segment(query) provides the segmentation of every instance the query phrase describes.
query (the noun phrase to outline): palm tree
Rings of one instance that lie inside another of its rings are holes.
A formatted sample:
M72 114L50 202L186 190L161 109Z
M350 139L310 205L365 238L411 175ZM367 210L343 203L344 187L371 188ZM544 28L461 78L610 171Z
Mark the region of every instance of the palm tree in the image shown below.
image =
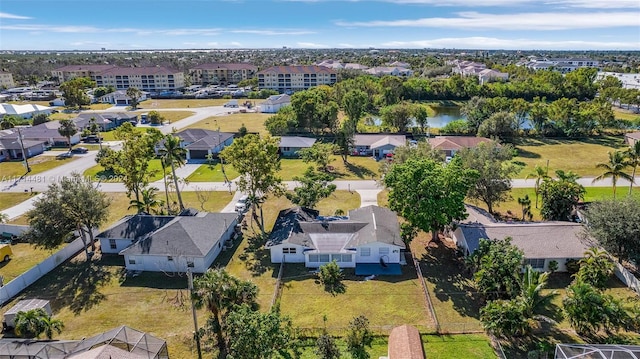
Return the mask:
M88 129L92 135L96 135L98 139L99 147L100 150L102 150L102 139L100 135L100 127L97 123L97 121L95 117L91 117L89 122Z
M67 138L68 145L69 147L69 151L71 151L72 147L70 139L73 136L78 132L78 130L73 120L69 119L63 119L59 121L60 125L58 129L59 134Z
M13 128L15 127L15 119L11 116L2 116L4 117L0 118L0 130L3 130Z
M175 167L180 167L185 164L185 160L186 150L179 145L181 141L179 137L170 134L165 136L163 146L159 151L162 160L170 166L180 209L180 211L184 210L184 207L178 183L178 179L175 172Z
M546 294L541 293L547 284L549 273L545 272L542 273L534 270L530 265L526 265L521 284L521 290L520 297L525 307L525 314L529 317L533 317L534 314L543 312L551 303L552 299L558 295L558 292L554 290Z
M627 180L632 181L632 177L624 171L628 165L628 162L626 161L624 152L620 151L615 151L613 152L609 152L609 161L605 163L600 163L596 165L596 168L604 169L604 172L598 176L594 178L593 182L599 181L607 178L611 178L612 182L613 190L613 196L615 200L616 194L616 187L618 179L622 178Z
M160 212L159 210L164 204L162 200L157 200L157 193L159 189L155 187L151 187L141 190L141 200L131 199L128 209L136 208L138 212L144 212L150 214L157 214Z
M540 165L536 165L533 172L527 175L524 179L535 178L535 182L534 189L536 197L535 206L538 209L538 202L540 190L540 185L545 179L549 178L548 173L548 167L543 169Z
M192 298L196 307L200 308L205 307L211 314L209 321L210 325L216 336L218 347L223 358L226 353L227 348L224 330L222 324L227 314L235 305L248 304L253 307L257 307L256 298L257 300L258 288L251 282L241 280L230 275L223 269L209 269L205 274L194 281L194 289L192 294Z
M61 320L52 319L50 315L42 308L38 308L30 310L17 312L15 320L15 330L18 335L25 338L37 338L44 333L47 338L52 339L54 330L60 334L64 325Z
M167 208L167 214L171 214L171 207L169 197L169 187L167 181L167 174L166 172L168 164L167 164L165 159L161 158L160 160L163 174L163 179L165 191L165 201Z
M631 195L636 173L637 168L640 164L640 141L636 141L633 146L630 147L625 153L627 161L627 165L633 168L630 184L629 191L629 195Z

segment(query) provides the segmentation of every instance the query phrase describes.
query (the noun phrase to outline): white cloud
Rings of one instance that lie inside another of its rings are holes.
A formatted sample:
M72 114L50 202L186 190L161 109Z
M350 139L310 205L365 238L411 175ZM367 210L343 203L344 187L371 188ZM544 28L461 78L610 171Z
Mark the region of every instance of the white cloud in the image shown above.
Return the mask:
M309 42L298 42L296 45L301 48L329 48L332 46L328 45L315 43Z
M302 30L232 30L228 32L235 33L247 34L262 35L268 36L281 35L301 35L316 34L312 31Z
M243 45L239 42L234 41L229 43L231 44L229 45L236 47L243 47Z
M24 16L12 14L8 13L0 12L0 19L17 19L21 20L32 19L31 17Z
M335 25L349 27L418 27L441 28L470 29L530 30L560 30L577 29L623 27L627 26L638 27L639 12L608 12L574 13L557 12L541 13L495 14L487 14L475 12L460 12L457 17L445 18L428 18L384 21L380 20L361 22L352 22L338 21Z
M352 44L348 43L340 43L336 46L343 48L356 48L356 46Z
M610 42L562 40L558 41L548 40L520 39L505 39L485 37L467 37L463 38L443 38L427 40L409 41L394 41L383 43L381 46L391 48L447 48L470 49L506 49L504 50L519 49L525 50L532 49L561 50L593 50L600 49L605 50L628 49L640 50L640 43L628 42Z
M70 45L75 46L79 46L83 47L88 46L93 46L106 47L110 44L108 42L104 42L86 41L78 41L76 42L71 42Z
M606 9L636 8L640 8L640 1L636 0L550 0L546 2L547 4L581 8Z
M174 36L194 36L196 35L211 36L219 35L221 30L216 28L202 28L190 29L186 28L166 29L154 29L124 28L101 28L90 26L81 26L65 25L61 26L37 24L29 25L10 25L0 24L0 30L35 31L63 33L135 33L139 35L152 35L156 34Z
M634 0L539 0L372 0L375 1L386 2L398 4L443 6L458 7L514 7L522 5L552 5L560 7L564 7L609 9L640 8L640 1ZM291 2L315 3L324 1L329 2L334 2L338 0L284 0ZM367 2L364 0L344 0L344 2Z

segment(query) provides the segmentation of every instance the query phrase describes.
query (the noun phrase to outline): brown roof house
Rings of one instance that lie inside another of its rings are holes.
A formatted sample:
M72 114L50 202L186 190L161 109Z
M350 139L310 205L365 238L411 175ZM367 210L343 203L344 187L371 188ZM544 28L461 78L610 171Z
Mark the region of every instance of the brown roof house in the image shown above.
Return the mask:
M429 139L430 146L434 149L440 150L444 152L446 157L453 157L455 153L465 148L472 148L477 146L481 143L491 142L493 140L486 138L482 137L466 136L437 136L437 137Z

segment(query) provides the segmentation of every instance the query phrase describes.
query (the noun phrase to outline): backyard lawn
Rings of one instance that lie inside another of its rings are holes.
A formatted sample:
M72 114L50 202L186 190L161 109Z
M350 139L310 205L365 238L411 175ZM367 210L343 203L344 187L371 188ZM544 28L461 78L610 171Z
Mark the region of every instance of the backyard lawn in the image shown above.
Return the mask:
M11 247L13 255L9 261L0 263L0 276L2 276L4 284L8 283L16 277L25 272L48 257L57 250L46 250L41 248L37 248L29 243L17 243L10 246Z
M188 182L225 182L225 177L222 171L222 167L219 162L212 165L206 164L201 165L197 170L187 177ZM238 177L239 173L230 165L224 165L224 169L227 177L226 179L230 181Z
M177 108L196 108L200 107L221 106L228 102L228 99L149 99L144 101L143 101L138 105L138 109L147 109L152 110L156 109Z
M329 165L333 167L332 173L336 175L339 180L369 180L377 178L380 164L371 157L353 156L349 156L347 166L339 156L332 156L333 160ZM293 177L302 176L309 166L316 167L316 163L306 163L299 159L281 159L281 169L280 174L283 180L288 181L293 180Z
M273 114L253 113L234 113L229 115L219 116L214 116L206 118L187 127L189 128L193 128L213 130L219 130L223 132L237 132L244 123L249 133L253 133L268 134L264 125L265 120Z
M627 148L622 137L604 136L581 140L547 139L521 139L517 145L518 155L513 160L523 162L525 166L516 177L523 178L533 172L536 165L546 168L548 160L549 174L553 176L557 169L574 172L583 177L597 176L603 171L596 168L597 163L608 162L608 152Z
M31 169L30 176L49 170L58 166L72 162L75 158L58 158L54 156L39 155L28 159L29 165ZM0 180L8 180L24 175L26 171L23 161L6 161L4 162L0 162Z
M0 194L0 211L14 206L30 198L35 194L19 192L14 193L10 192L4 192Z

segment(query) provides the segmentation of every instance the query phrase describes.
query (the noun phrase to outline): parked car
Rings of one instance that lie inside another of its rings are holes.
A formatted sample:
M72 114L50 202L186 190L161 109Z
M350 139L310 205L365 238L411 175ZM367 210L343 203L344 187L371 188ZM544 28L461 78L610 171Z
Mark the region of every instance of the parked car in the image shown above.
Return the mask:
M88 152L89 150L87 148L83 147L76 147L72 149L71 152L77 154L83 154Z
M4 262L6 262L10 260L10 259L13 255L12 249L10 244L4 244L0 245L0 259Z
M250 203L249 199L247 195L244 195L236 202L235 207L236 212L243 213L247 211L249 207Z
M89 135L83 139L84 142L89 143L98 143L103 140L103 138L96 135Z

